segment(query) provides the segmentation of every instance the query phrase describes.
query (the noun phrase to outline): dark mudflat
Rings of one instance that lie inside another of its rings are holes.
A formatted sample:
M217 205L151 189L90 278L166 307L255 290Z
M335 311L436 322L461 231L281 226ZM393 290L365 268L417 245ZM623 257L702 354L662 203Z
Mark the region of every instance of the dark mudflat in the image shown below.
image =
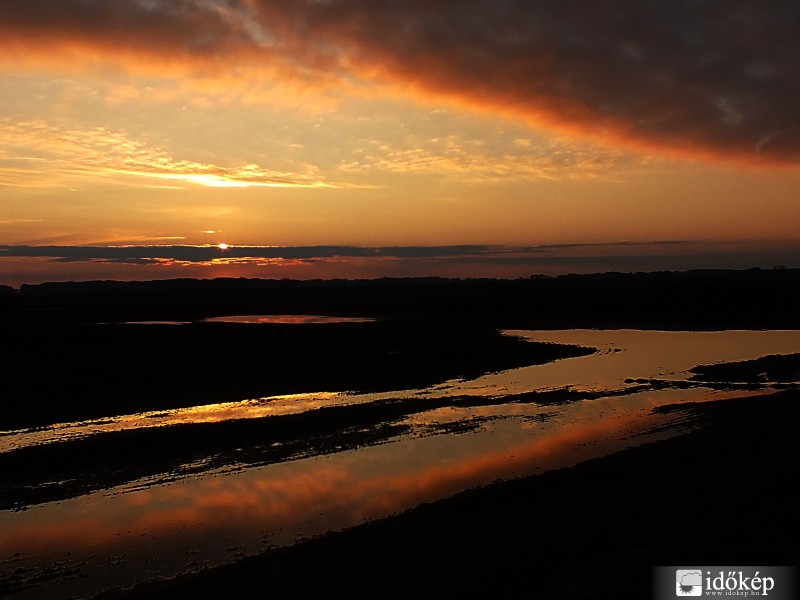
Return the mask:
M13 349L0 364L0 381L4 382L0 404L0 431L154 410L202 405L302 392L377 391L412 389L456 378L472 378L491 372L592 353L591 349L551 344L532 343L504 335L494 328L426 322L390 322L296 325L252 325L217 323L196 323L188 325L139 325L44 321L28 323L0 323L0 333L6 346Z

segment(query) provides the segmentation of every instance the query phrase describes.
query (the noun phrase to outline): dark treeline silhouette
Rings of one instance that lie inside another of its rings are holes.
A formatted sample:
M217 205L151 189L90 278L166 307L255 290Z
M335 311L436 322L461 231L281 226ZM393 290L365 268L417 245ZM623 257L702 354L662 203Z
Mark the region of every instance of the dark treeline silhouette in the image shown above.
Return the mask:
M226 278L208 280L182 279L136 282L102 281L23 285L17 294L0 294L3 316L17 319L36 318L115 321L139 319L193 319L224 314L272 313L357 315L416 319L426 316L439 320L466 320L505 327L625 326L670 328L797 327L800 321L795 301L800 291L800 269L701 270L684 272L612 273L507 280L484 279L413 278L360 280L277 280Z

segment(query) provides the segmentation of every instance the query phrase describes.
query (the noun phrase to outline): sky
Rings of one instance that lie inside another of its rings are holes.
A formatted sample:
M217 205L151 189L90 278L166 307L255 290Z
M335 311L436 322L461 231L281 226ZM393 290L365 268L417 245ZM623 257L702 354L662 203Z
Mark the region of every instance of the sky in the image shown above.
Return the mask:
M578 272L800 266L800 6L794 0L620 0L610 3L582 0L78 0L2 0L0 18L0 285L63 280L241 276L315 278L400 276L511 277Z

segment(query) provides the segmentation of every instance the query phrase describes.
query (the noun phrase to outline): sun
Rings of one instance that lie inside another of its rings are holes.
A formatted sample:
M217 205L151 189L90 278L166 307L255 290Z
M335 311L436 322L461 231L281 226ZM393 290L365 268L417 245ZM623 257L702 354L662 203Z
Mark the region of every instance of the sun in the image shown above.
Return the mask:
M229 247L230 246L226 243L220 243L219 242L218 247L220 250L227 250Z

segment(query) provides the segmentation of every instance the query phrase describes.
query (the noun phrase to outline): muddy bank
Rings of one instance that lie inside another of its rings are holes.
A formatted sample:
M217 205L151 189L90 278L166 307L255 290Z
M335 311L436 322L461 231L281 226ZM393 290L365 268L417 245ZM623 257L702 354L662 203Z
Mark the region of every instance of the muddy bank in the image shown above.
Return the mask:
M793 524L796 519L796 496L792 488L800 447L795 428L800 412L800 393L792 389L772 395L721 402L679 405L667 410L683 411L691 430L679 437L641 446L544 475L487 486L386 519L221 567L163 582L142 584L130 591L109 591L100 598L254 598L410 598L509 597L521 588L538 598L640 598L650 596L652 566L676 564L789 565L800 563Z
M411 322L388 322L294 325L195 323L187 325L142 325L59 322L47 319L30 323L3 323L0 330L5 346L13 349L0 364L2 395L0 402L0 431L169 408L203 405L283 394L325 391L378 391L417 388L456 378L472 378L490 372L592 353L591 349L525 342L488 327Z
M763 384L769 382L786 383L800 380L800 354L791 354L787 355L776 355L766 356L756 360L698 366L692 369L692 381L701 382L720 382Z

